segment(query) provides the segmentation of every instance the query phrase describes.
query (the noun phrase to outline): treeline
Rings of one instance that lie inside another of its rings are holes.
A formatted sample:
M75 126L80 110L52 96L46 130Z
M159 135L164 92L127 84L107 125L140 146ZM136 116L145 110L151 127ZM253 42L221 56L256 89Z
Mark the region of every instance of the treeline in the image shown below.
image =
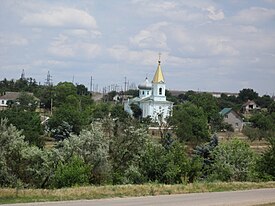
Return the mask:
M196 181L252 181L275 180L274 165L275 144L274 138L270 138L271 147L262 155L256 154L245 142L235 139L222 143L218 142L217 137L213 136L210 141L195 147L190 156L184 143L168 135L162 138L160 142L148 137L147 130L144 126L126 122L115 122L111 119L105 119L101 122L95 122L81 131L79 135L70 134L68 138L58 142L56 146L47 149L29 145L24 139L22 132L17 130L13 125L9 125L6 120L1 120L0 129L0 183L1 187L25 187L48 188L58 188L79 185L130 184L140 184L148 182L154 182L170 184L181 183L185 184Z
M18 100L19 104L12 104L9 109L0 112L1 125L0 130L0 187L19 187L56 188L91 184L95 185L157 182L169 184L219 180L224 181L250 181L275 180L275 141L274 132L275 118L274 101L267 95L261 97L251 89L245 89L241 90L238 97L228 97L224 95L220 98L216 98L209 94L190 91L177 97L173 97L168 93L168 99L174 101L175 105L173 115L160 129L161 139L155 139L148 135L149 118L142 119L137 107L133 118L126 113L121 104L107 103L102 102L98 103L93 102L89 93L84 85L77 85L67 82L61 82L55 86L38 85L21 79L25 86L10 88L18 81L0 81L0 91L15 91L22 92ZM242 104L248 99L256 101L263 109L252 114L245 120L251 123L246 129L250 139L259 139L264 138L270 142L270 148L262 154L255 154L246 143L236 140L220 143L214 133L228 127L223 122L219 112L224 107L234 108L238 112ZM40 100L40 112L36 111L36 99L25 92L33 92ZM51 137L54 141L54 146L45 145L45 140ZM116 95L113 91L109 96ZM136 90L130 92L136 95Z

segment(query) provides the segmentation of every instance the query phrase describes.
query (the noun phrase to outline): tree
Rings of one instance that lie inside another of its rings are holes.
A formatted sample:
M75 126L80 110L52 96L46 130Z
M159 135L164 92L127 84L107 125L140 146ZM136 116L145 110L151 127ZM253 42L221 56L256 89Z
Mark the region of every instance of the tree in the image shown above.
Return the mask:
M18 109L26 110L31 111L35 111L35 110L38 106L38 99L35 99L35 97L27 93L22 92L19 96L16 100L16 101L18 104L13 105Z
M185 104L177 105L174 109L172 119L171 121L173 126L174 126L175 132L180 140L183 141L188 141L197 143L199 142L208 140L209 136L207 121L207 118L202 109L191 103L183 103Z
M59 163L55 172L52 185L56 188L69 187L76 185L81 185L88 184L89 182L89 176L90 170L89 166L85 164L81 158L77 156L73 156L68 163Z
M238 97L242 102L246 102L248 100L256 100L258 97L258 93L254 91L255 90L248 88L246 88L241 90L240 89Z
M88 89L82 84L80 84L76 86L78 96L79 95L89 95Z
M272 98L268 95L263 95L262 97L258 97L256 101L256 102L258 105L259 106L262 108L267 108L274 102Z
M273 135L268 138L267 138L270 144L268 150L259 158L257 162L256 169L258 173L258 175L261 179L270 180L275 180L275 138L275 134L273 131Z
M54 89L55 94L54 99L54 105L58 107L62 104L66 103L70 104L70 101L67 100L67 97L71 95L74 96L78 95L77 94L77 89L73 83L67 82L61 82L57 84Z
M63 160L62 164L66 164L70 161L73 156L77 156L81 158L86 165L89 165L90 169L89 182L95 184L100 184L105 183L109 181L109 173L110 169L109 158L109 139L103 135L102 128L97 125L93 125L86 129L87 130L82 130L79 136L75 135L71 135L70 137L59 143L58 147L59 149L59 153Z
M256 161L255 155L254 153L248 144L238 139L234 139L220 144L212 151L211 155L214 161L210 168L210 172L209 179L213 180L228 181L250 181L253 176L254 169Z
M68 123L72 128L72 132L76 134L79 134L83 127L88 124L88 121L87 114L82 112L77 108L71 106L63 105L63 107L58 108L54 113L52 117L49 119L48 124L50 131L58 129L60 126L64 124L64 122ZM68 127L63 127L66 128Z
M137 119L140 119L142 116L142 111L140 107L136 104L133 104L133 102L130 106L130 107L133 112L133 117Z
M127 183L127 179L125 179L124 174L128 169L137 167L139 164L141 155L144 153L145 149L144 145L145 145L148 139L148 135L146 129L128 124L126 125L118 125L119 131L116 136L112 137L110 145L110 155L112 164L113 172L113 184L122 183Z
M208 93L197 93L193 94L189 94L187 99L197 106L202 108L204 112L207 117L208 121L209 122L215 118L219 111L217 99L210 94Z
M13 109L7 109L9 110L0 111L0 118L7 118L9 123L9 124L13 124L17 128L21 130L23 130L22 133L25 137L25 141L32 145L37 145L35 146L43 147L44 145L44 141L42 136L43 132L43 129L41 123L39 114L35 112Z
M24 136L22 135L22 131L18 131L15 126L8 124L8 120L6 119L1 119L0 126L0 182L0 186L3 187L7 187L11 186L14 187L18 185L20 181L20 172L22 168L21 160L22 158L22 153L23 149L27 147L27 143L24 140Z

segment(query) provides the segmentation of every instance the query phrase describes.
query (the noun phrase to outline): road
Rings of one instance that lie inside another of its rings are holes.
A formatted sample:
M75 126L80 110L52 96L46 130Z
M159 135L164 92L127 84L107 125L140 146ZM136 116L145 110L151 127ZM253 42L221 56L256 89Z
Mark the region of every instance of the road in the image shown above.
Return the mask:
M200 193L185 194L177 195L165 195L157 196L141 197L119 198L92 200L64 201L62 202L47 202L41 203L9 204L4 206L151 206L155 205L160 206L221 206L248 206L260 204L265 203L275 202L275 188L273 189L262 189L241 191L227 192Z

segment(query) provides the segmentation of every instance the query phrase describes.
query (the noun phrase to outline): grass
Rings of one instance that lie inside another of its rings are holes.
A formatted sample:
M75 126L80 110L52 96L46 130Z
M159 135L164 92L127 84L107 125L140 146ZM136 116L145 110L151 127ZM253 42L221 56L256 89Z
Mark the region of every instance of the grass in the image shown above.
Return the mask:
M275 206L275 203L268 203L266 204L254 205L255 206Z
M275 182L263 182L259 183L249 182L232 182L228 183L220 182L214 183L201 183L169 185L159 184L130 185L117 185L97 186L77 187L57 189L23 189L17 190L13 188L0 188L0 204L11 203L34 202L51 201L77 200L82 199L94 199L107 198L118 197L151 196L157 195L178 194L205 192L230 191L253 189L266 188L275 188Z

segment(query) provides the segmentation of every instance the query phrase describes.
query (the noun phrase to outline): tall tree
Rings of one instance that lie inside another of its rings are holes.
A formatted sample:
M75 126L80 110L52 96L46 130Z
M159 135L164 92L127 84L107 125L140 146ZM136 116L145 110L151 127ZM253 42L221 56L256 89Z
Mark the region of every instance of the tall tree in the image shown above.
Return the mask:
M241 90L240 89L238 97L242 102L246 102L248 100L256 100L258 97L258 93L253 90L254 89L249 88L245 88Z
M179 139L183 141L188 141L197 143L199 142L208 140L209 136L207 121L207 117L204 112L203 109L191 103L183 103L185 104L177 105L174 109L172 119L172 124L174 125L175 131Z

